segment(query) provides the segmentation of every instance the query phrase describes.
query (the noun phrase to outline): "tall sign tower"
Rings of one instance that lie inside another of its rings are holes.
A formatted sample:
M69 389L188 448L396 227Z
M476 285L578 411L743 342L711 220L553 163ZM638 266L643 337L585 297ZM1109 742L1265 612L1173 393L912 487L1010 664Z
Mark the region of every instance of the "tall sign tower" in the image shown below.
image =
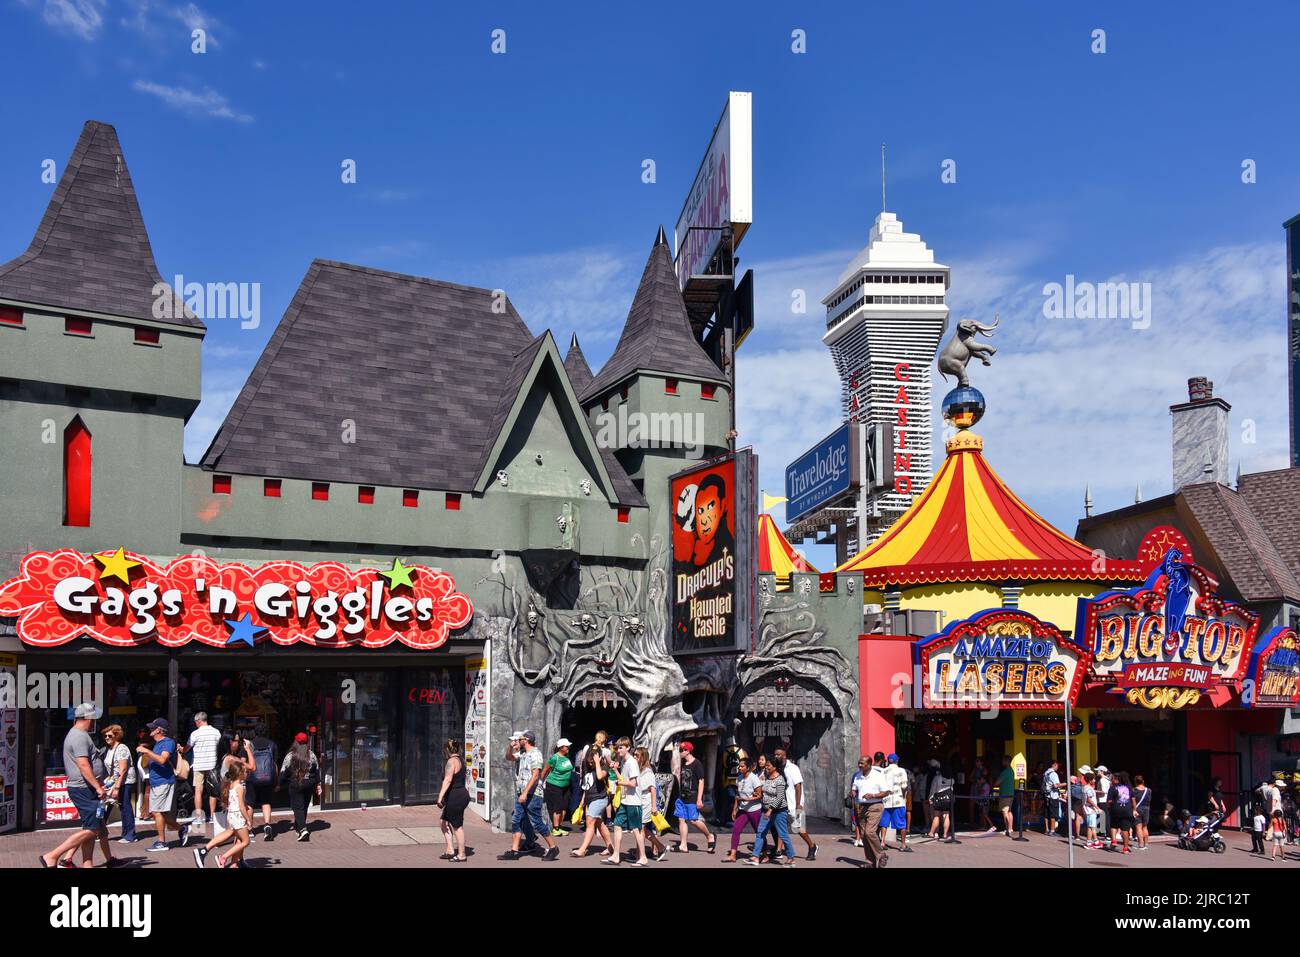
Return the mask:
M896 215L883 210L876 218L867 244L851 261L826 299L827 323L823 340L830 350L842 383L843 420L893 427L893 486L869 493L865 501L865 538L851 545L860 550L881 535L926 488L932 476L932 370L941 337L947 328L949 267L935 262L934 255L917 233L906 233Z

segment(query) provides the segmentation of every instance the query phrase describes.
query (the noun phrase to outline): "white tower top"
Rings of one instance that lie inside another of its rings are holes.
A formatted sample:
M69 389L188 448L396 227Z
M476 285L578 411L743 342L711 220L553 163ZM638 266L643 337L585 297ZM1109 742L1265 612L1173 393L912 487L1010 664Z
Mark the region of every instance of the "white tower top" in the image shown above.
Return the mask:
M891 426L894 433L894 487L868 495L868 537L877 538L924 490L933 475L931 457L932 419L932 366L950 315L946 300L950 268L935 261L934 254L917 233L906 233L896 214L883 210L875 219L867 244L853 257L832 290L822 301L826 308L826 329L822 340L830 350L842 383L842 406L844 419ZM859 550L868 542L855 542Z

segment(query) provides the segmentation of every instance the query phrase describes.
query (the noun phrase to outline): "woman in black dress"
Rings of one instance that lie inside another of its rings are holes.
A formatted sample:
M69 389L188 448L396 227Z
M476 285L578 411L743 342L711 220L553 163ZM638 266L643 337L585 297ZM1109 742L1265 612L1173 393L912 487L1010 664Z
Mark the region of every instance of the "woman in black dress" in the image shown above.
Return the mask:
M466 784L466 766L460 754L460 743L454 740L448 740L444 747L445 763L445 772L437 804L441 811L441 826L446 842L446 851L439 859L457 862L466 862L463 824L465 812L470 802L470 797Z

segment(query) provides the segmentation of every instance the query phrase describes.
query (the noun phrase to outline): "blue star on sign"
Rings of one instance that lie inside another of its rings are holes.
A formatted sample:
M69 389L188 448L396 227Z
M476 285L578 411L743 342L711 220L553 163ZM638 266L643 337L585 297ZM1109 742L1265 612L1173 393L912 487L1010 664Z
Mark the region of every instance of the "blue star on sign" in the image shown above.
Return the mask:
M246 612L239 620L225 620L226 626L233 630L227 641L227 646L240 642L246 642L249 647L255 647L255 639L258 634L267 631L265 627L252 624L250 613Z

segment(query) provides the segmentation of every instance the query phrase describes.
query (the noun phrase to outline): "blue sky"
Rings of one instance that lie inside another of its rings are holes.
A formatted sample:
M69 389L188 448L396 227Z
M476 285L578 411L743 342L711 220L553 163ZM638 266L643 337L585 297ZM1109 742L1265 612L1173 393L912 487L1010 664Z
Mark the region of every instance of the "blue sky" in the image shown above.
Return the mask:
M1294 5L1255 3L1247 11L1118 3L877 4L814 12L792 3L733 6L493 4L489 10L442 4L199 5L158 0L0 0L0 45L9 78L0 95L8 135L0 156L0 260L24 250L53 188L39 181L42 159L64 163L86 118L117 125L163 276L262 283L261 328L212 321L204 358L204 401L186 436L191 459L202 451L314 256L506 289L534 332L550 327L562 344L576 328L594 366L611 352L657 225L672 225L729 88L754 92L755 223L739 254L758 279L758 328L741 352L740 432L761 454L765 486L778 489L785 462L837 424L838 384L820 338L825 319L818 302L865 237L879 205L879 143L890 144L889 206L953 268L950 298L957 316L1003 316L995 365L976 374L991 407L983 425L990 462L1035 508L1072 533L1087 481L1100 509L1128 504L1139 481L1147 497L1169 491L1168 405L1183 396L1186 377L1206 373L1233 405L1232 459L1248 471L1285 465L1283 220L1300 212L1294 72L1298 11ZM1041 287L1069 275L1095 282L1118 278L1152 283L1152 328L1137 331L1121 320L1047 320ZM208 29L208 53L191 53L191 27ZM809 313L790 314L791 290L806 289ZM342 160L357 160L358 183L340 183ZM506 54L491 54L491 30L506 30ZM943 160L957 161L957 183L940 183ZM806 30L807 53L791 52L792 30ZM1242 160L1256 161L1257 183L1241 183ZM1106 53L1092 53L1092 30L1106 30ZM640 181L645 158L656 161L657 182Z

